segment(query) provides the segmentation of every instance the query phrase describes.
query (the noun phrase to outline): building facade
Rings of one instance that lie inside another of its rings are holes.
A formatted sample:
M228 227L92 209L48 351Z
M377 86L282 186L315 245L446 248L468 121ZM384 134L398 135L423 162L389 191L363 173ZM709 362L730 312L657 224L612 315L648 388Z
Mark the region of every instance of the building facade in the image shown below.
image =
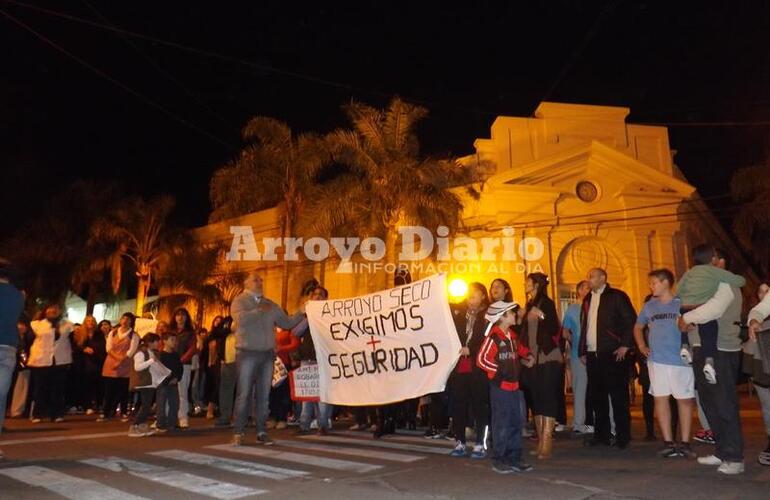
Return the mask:
M412 272L414 279L439 271L447 271L450 280L479 281L488 286L495 277L503 277L511 283L516 301L523 302L525 273L540 270L551 277L551 292L561 310L574 298L575 285L594 267L606 268L610 284L626 291L638 309L648 292L647 272L665 266L679 276L689 267L691 247L707 241L726 249L735 257L739 272L748 270L741 254L674 163L666 127L626 124L629 108L543 102L531 117L498 117L492 125L490 137L475 140L475 154L462 158L461 162L482 162L492 166L493 175L480 187L481 199L475 200L464 194L463 235L474 240L503 236L503 230L512 231L516 250L515 260L505 260L500 249L490 261L473 254L444 263L434 257L422 261ZM368 272L338 273L339 259L333 257L322 263L303 260L291 264L288 310L298 306L300 285L312 276L324 283L332 297L349 297L373 291L374 276ZM233 239L230 226L251 226L258 245L262 238L279 236L278 211L271 209L196 229L196 234L202 242L220 241L229 246ZM229 272L260 268L266 276L266 294L277 299L281 293L281 262L229 262L222 267Z

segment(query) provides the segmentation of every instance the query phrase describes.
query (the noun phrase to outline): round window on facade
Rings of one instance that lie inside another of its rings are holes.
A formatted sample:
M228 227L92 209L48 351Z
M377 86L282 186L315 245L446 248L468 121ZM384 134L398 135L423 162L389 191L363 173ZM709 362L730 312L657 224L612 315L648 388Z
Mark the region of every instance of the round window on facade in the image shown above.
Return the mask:
M589 181L582 181L577 184L576 189L576 193L579 199L585 202L592 202L596 200L598 196L598 190L597 186L593 183Z

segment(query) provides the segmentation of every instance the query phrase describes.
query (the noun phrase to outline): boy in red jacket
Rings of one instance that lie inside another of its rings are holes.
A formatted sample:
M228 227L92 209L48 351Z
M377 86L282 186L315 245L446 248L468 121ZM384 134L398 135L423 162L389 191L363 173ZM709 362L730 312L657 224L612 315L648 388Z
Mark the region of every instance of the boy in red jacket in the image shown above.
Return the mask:
M477 357L477 365L486 372L490 382L490 394L492 414L493 460L493 470L498 473L525 472L532 470L532 466L522 461L522 394L519 390L519 375L521 364L531 367L534 361L527 347L519 343L516 335L511 328L517 322L516 311L520 308L516 303L499 301L489 306L484 318L489 322L486 338Z

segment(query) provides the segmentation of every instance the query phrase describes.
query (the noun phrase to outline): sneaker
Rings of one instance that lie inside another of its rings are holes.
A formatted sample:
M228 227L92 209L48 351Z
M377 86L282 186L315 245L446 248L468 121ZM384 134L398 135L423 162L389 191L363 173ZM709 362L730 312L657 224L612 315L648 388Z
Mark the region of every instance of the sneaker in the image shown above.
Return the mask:
M716 444L713 432L709 430L702 429L695 433L693 440L701 443L714 445Z
M745 469L744 462L727 462L725 461L718 467L717 472L728 475L735 475L743 473Z
M268 433L259 433L257 437L257 444L261 444L266 446L270 446L275 444L273 440L266 434Z
M470 459L482 459L486 458L486 451L482 445L478 444L476 444L473 449L471 455Z
M525 425L522 429L522 437L527 438L531 437L534 435L534 431L533 431L526 426Z
M144 437L145 433L140 429L138 425L131 425L129 429L128 436L129 437Z
M97 417L96 422L105 422L109 420L104 414L100 414L98 418Z
M186 418L185 420L180 420L178 424L178 427L181 429L188 429L189 427L189 422Z
M527 463L523 462L514 463L511 467L514 472L528 472L532 470L533 470L533 466Z
M437 429L433 428L430 428L425 432L424 437L427 439L436 439L439 437L440 433Z
M61 423L65 421L63 417L58 417L54 419L55 424L56 423Z
M299 426L299 419L296 418L292 416L292 417L287 420L287 425L290 426Z
M462 443L458 441L454 449L451 451L450 456L455 457L463 457L463 458L467 456L467 452L465 444Z
M91 416L96 413L95 412L94 410L89 408L89 409L86 410L85 415L90 416Z
M584 425L583 428L583 432L586 434L593 434L595 433L595 429L594 426L590 425Z
M770 466L770 447L767 447L769 448L765 450L759 454L758 459L758 463L765 466Z
M37 424L42 422L42 419L40 418L34 418L30 421L34 424Z
M709 455L707 456L699 457L697 460L698 463L702 465L719 466L723 465L723 461L714 455Z
M566 425L564 424L558 424L554 427L554 431L557 432L564 432L568 429Z
M276 422L273 420L268 420L265 425L265 428L269 430L275 429L276 425Z
M506 474L513 473L515 469L511 466L501 462L495 461L492 466L493 471L500 474Z
M674 442L664 442L663 448L658 452L658 456L664 458L676 458L680 456L679 451Z
M354 424L354 425L349 427L349 430L352 431L363 431L365 430L365 426L360 424ZM426 433L426 437L427 437L427 433L431 431L427 431Z
M231 445L234 446L242 446L243 440L243 434L233 434L232 440L231 441Z
M680 456L687 459L692 459L697 457L697 455L691 448L690 443L682 442L678 444L677 449Z
M287 422L283 421L280 421L276 423L275 428L277 430L283 430L287 428L288 427Z
M714 367L710 364L705 364L703 370L705 377L707 382L712 385L717 383L716 374Z

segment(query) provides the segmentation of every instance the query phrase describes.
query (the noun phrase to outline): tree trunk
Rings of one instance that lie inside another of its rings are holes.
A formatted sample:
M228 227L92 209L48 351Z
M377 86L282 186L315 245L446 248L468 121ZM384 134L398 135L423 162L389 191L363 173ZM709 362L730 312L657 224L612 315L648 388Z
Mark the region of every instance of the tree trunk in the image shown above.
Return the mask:
M381 290L387 289L393 287L393 278L395 274L394 269L397 261L396 250L397 237L398 237L395 225L389 225L387 229L386 238L385 268L383 269L381 279Z
M86 308L86 316L92 316L94 310L96 298L96 293L97 285L93 282L89 282L88 287L87 301Z
M287 310L290 266L289 261L286 259L285 246L284 251L282 267L281 296L281 307L285 310ZM282 237L285 238L292 233L293 227L291 216L287 214L283 226Z
M150 275L149 271L143 272L140 270L137 274L137 292L135 313L137 317L142 317L143 314L143 310L150 287Z

